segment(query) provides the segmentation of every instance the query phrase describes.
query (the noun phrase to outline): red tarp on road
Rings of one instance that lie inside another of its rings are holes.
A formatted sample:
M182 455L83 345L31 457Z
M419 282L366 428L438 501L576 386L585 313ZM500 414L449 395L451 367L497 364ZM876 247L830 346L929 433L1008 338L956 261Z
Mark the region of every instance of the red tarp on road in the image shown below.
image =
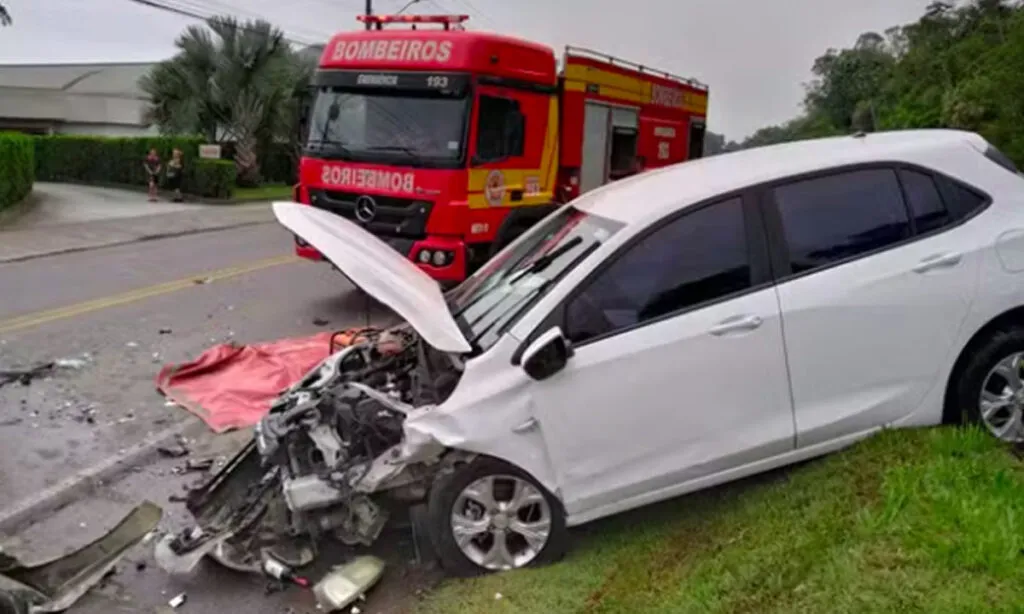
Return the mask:
M269 410L271 404L283 390L304 376L328 355L332 332L325 332L310 337L286 339L265 343L245 346L230 344L221 344L208 349L196 360L178 365L166 365L157 376L157 388L167 397L199 417L216 433L255 425ZM362 331L355 329L337 333L336 346L348 345Z

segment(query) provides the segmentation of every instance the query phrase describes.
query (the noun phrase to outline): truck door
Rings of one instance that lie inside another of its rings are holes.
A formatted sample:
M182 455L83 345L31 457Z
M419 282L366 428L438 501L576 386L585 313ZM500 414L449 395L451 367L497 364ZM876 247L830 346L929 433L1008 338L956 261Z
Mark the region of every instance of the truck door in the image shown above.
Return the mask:
M582 194L592 189L599 187L605 183L607 178L607 167L609 144L608 126L610 117L610 108L602 104L586 101L585 108L582 153L579 194Z

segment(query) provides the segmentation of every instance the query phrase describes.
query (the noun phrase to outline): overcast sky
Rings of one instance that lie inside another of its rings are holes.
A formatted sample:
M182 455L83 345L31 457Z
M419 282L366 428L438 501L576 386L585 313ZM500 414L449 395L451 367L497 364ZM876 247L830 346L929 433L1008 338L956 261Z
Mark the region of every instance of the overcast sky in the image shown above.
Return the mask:
M851 46L859 34L917 20L929 0L663 0L423 0L409 12L455 12L471 14L470 26L522 36L561 48L565 44L583 46L698 79L710 85L709 128L736 140L767 124L782 122L797 114L813 60L830 47ZM14 18L14 26L0 29L0 63L29 63L160 60L172 54L175 36L193 20L137 4L131 0L2 0ZM356 28L355 15L361 11L365 0L156 0L201 14L232 13L243 18L262 17L278 25L295 40L321 43L335 31ZM376 12L392 12L404 5L405 0L374 0Z

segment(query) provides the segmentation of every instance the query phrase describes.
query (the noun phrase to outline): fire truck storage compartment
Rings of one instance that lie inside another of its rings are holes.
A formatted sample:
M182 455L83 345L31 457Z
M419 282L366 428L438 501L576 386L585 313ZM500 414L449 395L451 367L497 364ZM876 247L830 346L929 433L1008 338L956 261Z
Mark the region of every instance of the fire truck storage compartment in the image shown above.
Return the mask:
M639 121L639 109L608 105L588 100L585 105L584 124L584 131L580 177L580 194L602 185L610 179L627 175L634 169L637 152Z
M703 157L703 153L705 137L706 123L703 118L695 117L691 117L690 122L688 140L688 160L697 159Z

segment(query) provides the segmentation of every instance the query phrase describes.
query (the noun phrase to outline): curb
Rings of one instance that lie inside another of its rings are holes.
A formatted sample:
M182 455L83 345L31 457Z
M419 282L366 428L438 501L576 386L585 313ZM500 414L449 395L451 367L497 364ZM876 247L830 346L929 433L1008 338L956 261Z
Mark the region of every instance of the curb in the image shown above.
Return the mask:
M0 256L0 264L21 262L46 257L73 253L150 241L205 233L273 223L273 220L253 221L239 222L228 225L204 228L200 228L143 235L126 239L62 248L27 254L5 257Z
M180 435L188 436L190 431L201 431L206 425L193 415L182 421L123 451L77 473L56 484L19 501L12 506L0 509L0 533L11 534L71 503L84 493L126 473L135 466L145 464L158 458L157 449Z

